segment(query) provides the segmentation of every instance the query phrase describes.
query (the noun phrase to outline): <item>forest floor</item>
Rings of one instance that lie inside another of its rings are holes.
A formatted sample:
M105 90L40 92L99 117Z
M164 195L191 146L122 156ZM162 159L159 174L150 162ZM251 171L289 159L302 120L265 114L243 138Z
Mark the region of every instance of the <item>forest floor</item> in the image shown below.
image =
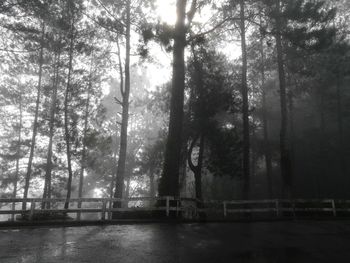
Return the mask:
M0 263L7 263L18 262L39 263L73 262L77 263L86 262L97 263L101 262L140 263L163 263L228 262L252 262L256 263L263 262L269 263L278 262L288 263L293 262L301 263L326 262L350 262L350 221L285 221L283 222L228 223L160 224L109 225L101 226L25 228L15 229L0 229Z

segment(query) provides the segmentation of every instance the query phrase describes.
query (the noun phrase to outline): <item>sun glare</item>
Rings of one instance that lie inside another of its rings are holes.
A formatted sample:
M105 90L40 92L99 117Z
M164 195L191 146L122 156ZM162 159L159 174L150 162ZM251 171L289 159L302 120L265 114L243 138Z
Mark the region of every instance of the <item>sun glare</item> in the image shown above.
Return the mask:
M157 8L157 13L159 18L161 22L164 22L171 25L174 25L176 21L176 15L175 0L157 0L156 4Z

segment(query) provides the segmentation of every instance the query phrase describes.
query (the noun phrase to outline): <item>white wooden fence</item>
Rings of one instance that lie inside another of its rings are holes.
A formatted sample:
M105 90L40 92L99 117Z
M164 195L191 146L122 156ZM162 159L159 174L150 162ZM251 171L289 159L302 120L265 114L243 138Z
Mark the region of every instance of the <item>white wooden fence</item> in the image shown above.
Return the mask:
M9 215L13 221L16 214L26 214L29 220L35 219L35 215L47 213L53 214L57 213L68 214L76 214L76 219L81 220L81 214L88 213L97 213L100 215L99 219L102 220L112 219L112 212L159 211L163 211L165 216L169 217L173 210L175 216L190 219L194 219L198 218L200 214L208 215L213 212L219 215L225 220L235 215L244 214L258 214L267 213L271 216L277 217L286 216L294 216L301 213L315 213L329 215L336 217L339 212L350 214L350 200L346 200L324 199L320 200L312 199L301 199L285 200L281 199L267 200L242 200L220 201L204 201L188 198L176 198L167 196L154 198L146 197L139 197L126 199L108 198L74 198L67 200L63 198L41 199L39 198L17 199L0 199L0 215ZM25 202L30 204L29 210L16 209L16 205L12 206L14 204L21 205ZM50 208L41 209L42 203L50 203ZM122 206L114 208L113 202L119 202ZM64 209L63 204L69 201L69 205L68 209Z

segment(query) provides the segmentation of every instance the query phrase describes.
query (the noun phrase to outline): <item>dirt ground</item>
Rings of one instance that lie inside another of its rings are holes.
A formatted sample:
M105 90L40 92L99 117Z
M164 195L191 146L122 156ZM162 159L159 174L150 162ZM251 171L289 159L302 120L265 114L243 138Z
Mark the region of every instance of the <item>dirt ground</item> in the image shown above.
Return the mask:
M100 262L141 263L171 263L175 262L182 263L207 262L211 263L228 262L252 262L256 263L263 262L269 263L278 262L305 262L309 263L330 262L334 263L345 262L350 262L350 221L296 221L292 222L223 223L193 224L144 224L99 226L4 229L0 230L0 263L39 262L45 263L70 262L74 263L87 262L96 263Z

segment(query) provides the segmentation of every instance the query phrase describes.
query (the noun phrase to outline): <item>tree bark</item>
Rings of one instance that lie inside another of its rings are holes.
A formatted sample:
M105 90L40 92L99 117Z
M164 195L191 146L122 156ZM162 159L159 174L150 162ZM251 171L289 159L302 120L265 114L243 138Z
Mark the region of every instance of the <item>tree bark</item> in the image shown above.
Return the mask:
M54 132L55 118L57 98L58 80L59 71L60 63L61 49L59 48L55 55L54 64L55 62L54 70L53 85L53 89L51 97L50 113L49 130L49 140L47 157L46 164L45 180L43 198L47 199L51 198L51 184L52 170L53 140ZM44 201L42 204L42 209L46 208L44 207L50 208L50 201L46 205ZM61 35L59 38L59 46L61 43Z
M71 77L73 69L72 66L73 62L74 42L74 20L73 16L74 16L73 12L71 9L72 15L71 27L70 32L71 36L70 36L69 59L67 82L64 101L64 119L65 139L66 145L67 165L68 175L67 188L66 201L64 207L66 209L68 209L69 205L69 200L71 196L71 187L73 174L72 170L71 159L70 138L69 125L69 106L68 108L71 85Z
M291 185L292 181L291 174L291 167L290 154L288 146L289 145L288 124L287 100L286 95L286 80L283 55L281 27L281 4L280 0L276 0L276 9L277 13L276 22L276 35L275 33L277 55L277 59L279 78L280 101L281 111L281 119L280 142L280 159L281 175L283 184L282 189L282 195L287 198L291 198Z
M242 61L242 91L241 89L243 103L242 107L243 121L243 178L244 182L243 189L243 199L249 199L250 191L250 143L249 120L249 108L248 97L247 74L247 59L246 40L245 17L245 7L244 0L240 0L240 23L241 39Z
M113 156L113 169L112 178L110 186L110 198L113 198L115 189L116 179L118 166L117 157L117 153L119 152L120 148L118 145L118 132L116 129L116 133L115 142ZM117 40L116 40L118 52L118 58L120 82L120 91L122 96L123 96L124 90L124 76L122 67L121 52L119 41L119 36L117 36ZM118 127L118 116L116 113L116 127ZM123 107L123 105L121 102L121 107ZM112 205L110 202L110 206L112 207Z
M261 65L261 78L262 100L262 116L263 129L264 151L265 159L267 190L268 198L272 198L273 196L272 183L272 161L268 129L267 104L266 99L266 85L265 80L266 82L265 73L265 56L264 49L263 38L261 35L260 39L260 43Z
M19 97L19 121L18 140L16 154L16 168L14 182L14 187L12 197L13 198L15 199L17 195L17 189L19 174L19 166L21 150L22 134L22 120L23 116L22 107L22 95L20 92ZM12 204L12 210L15 210L16 203L14 201ZM12 216L12 220L14 220L15 216L14 213Z
M126 33L125 37L126 39L126 47L125 70L125 87L122 91L122 118L120 139L120 143L118 165L117 170L116 185L114 195L115 198L123 198L125 172L127 149L127 136L129 113L129 106L130 84L130 41L131 21L130 0L128 0L126 10ZM121 202L114 202L113 207L121 207Z
M38 121L39 109L42 85L42 81L43 61L44 46L45 30L45 26L44 22L42 22L41 39L40 47L39 64L38 83L36 101L35 114L34 119L32 136L31 141L30 153L28 162L27 171L25 179L24 192L23 197L25 200L28 196L29 186L30 182L30 178L32 171L32 166L34 155L35 146L36 142L36 138L38 126ZM26 202L22 202L22 210L26 210Z
M169 127L165 153L165 157L163 167L163 171L159 186L159 192L160 196L177 196L179 193L179 171L181 159L182 137L183 115L185 76L184 52L186 44L186 28L185 24L186 14L186 0L177 0L176 4L177 14L177 21L175 26L174 35L173 64L173 71L171 95Z
M91 75L92 73L90 69L90 77L88 87L87 95L87 99L85 107L84 127L83 136L83 145L81 163L81 167L79 179L78 195L78 199L83 197L83 195L84 173L86 168L86 147L87 133L89 120L88 122L90 100L92 85L92 77ZM81 203L79 200L78 204L78 208L81 208ZM78 220L80 220L80 213L78 213Z

